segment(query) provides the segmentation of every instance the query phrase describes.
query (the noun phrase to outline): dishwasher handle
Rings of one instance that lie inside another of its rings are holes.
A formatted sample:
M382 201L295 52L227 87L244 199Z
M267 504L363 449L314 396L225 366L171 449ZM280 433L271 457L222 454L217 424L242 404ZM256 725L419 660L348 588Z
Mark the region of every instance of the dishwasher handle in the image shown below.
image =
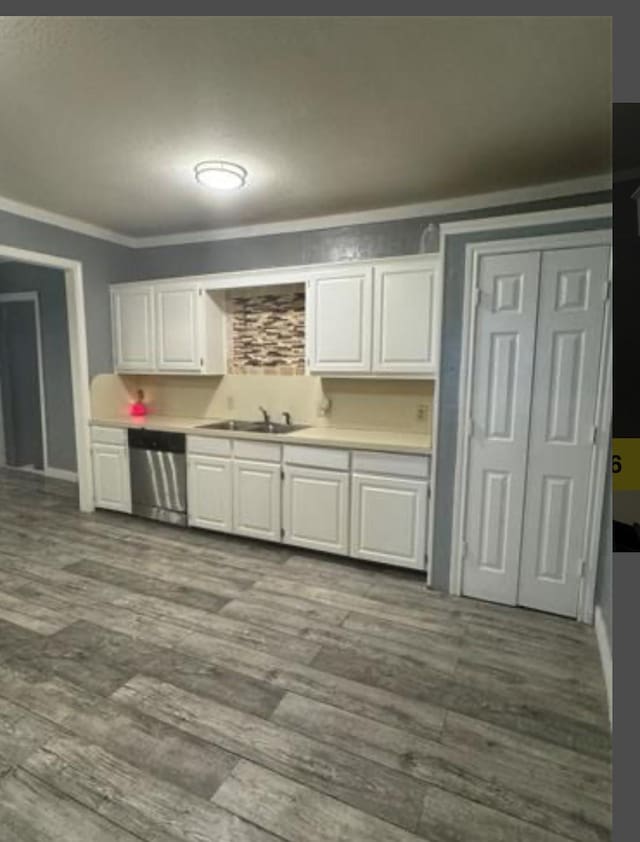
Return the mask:
M186 437L184 433L161 431L155 431L143 428L139 429L128 428L128 444L131 449L138 449L173 453L184 454L186 450Z

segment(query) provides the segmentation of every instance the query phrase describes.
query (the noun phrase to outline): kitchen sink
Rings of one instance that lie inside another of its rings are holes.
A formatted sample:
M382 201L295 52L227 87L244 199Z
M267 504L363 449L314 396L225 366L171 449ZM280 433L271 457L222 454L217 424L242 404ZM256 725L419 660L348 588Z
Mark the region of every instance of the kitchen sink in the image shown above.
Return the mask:
M238 431L242 432L247 431L253 431L255 426L261 422L252 422L236 420L229 420L227 421L215 422L203 425L199 425L198 429L218 429L223 430Z
M233 420L215 422L199 426L198 429L213 429L234 431L241 432L250 432L270 434L285 434L304 429L306 429L306 425L281 424L273 422L253 422L238 420Z

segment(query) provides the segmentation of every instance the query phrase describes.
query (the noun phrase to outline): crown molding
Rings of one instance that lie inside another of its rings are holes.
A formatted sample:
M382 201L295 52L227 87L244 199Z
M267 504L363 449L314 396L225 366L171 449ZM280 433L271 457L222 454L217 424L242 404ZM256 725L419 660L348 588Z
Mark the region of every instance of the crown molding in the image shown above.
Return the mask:
M255 224L165 235L136 237L124 235L89 223L2 197L0 197L0 210L19 216L131 248L147 248L175 246L332 228L467 212L610 190L612 186L611 173L602 175L456 198L346 213L304 218L279 222Z
M137 239L70 217L0 196L0 210L18 216L57 227L83 235L111 242L120 245L133 248L137 246Z

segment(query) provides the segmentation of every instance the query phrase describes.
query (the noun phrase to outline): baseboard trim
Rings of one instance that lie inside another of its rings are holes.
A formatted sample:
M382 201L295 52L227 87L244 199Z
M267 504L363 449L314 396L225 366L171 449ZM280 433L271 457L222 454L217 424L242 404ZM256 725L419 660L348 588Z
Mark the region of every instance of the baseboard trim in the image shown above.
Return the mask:
M78 482L78 476L76 472L52 467L47 467L45 474L48 477L76 483Z
M612 726L613 710L612 704L613 684L613 673L612 652L609 637L603 615L600 606L595 606L594 625L601 661L606 688L610 723Z

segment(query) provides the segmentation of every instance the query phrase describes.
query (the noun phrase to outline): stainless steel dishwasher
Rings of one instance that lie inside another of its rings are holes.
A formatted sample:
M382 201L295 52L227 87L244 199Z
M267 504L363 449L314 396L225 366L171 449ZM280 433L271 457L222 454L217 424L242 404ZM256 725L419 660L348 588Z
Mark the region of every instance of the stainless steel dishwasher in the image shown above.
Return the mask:
M181 526L187 526L185 434L181 433L167 432L160 432L144 429L129 429L128 434L132 505L132 514Z

